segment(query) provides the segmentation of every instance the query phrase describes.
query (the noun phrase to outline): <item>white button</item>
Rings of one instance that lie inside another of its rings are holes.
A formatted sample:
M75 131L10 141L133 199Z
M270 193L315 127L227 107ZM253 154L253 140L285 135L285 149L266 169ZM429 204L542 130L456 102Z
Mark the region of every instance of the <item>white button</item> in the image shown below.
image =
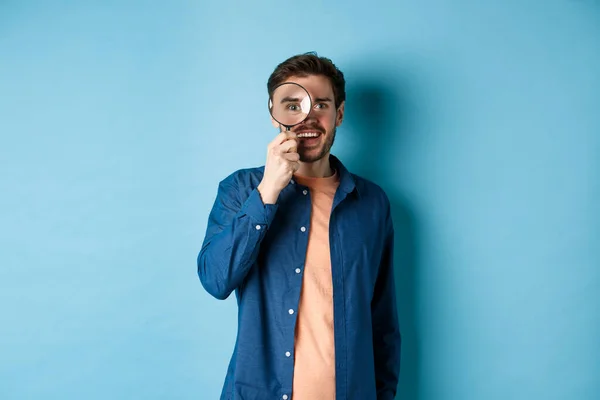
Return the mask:
M289 351L285 353L286 357L290 357L291 355L291 354Z
M289 309L289 311L288 311L290 315L294 314L294 310L293 309Z
M308 191L305 189L304 191L303 189L303 194L306 195L307 195Z
M287 400L288 398L288 397L285 393L282 397L283 400Z
M301 271L301 269L300 268L296 268L295 271L298 275Z
M290 181L291 184L295 184L295 182L292 178Z
M261 226L260 225L256 225L255 229L256 227L256 230L260 230L261 228Z
M307 231L306 230L306 229L304 226L299 229L303 232Z

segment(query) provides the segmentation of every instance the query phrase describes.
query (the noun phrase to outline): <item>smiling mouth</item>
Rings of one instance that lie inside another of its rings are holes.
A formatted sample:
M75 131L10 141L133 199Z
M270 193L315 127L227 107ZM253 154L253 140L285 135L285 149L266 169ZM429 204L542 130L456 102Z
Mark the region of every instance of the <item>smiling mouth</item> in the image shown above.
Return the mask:
M297 134L297 137L301 139L306 138L316 138L320 136L322 134L319 132L302 132Z

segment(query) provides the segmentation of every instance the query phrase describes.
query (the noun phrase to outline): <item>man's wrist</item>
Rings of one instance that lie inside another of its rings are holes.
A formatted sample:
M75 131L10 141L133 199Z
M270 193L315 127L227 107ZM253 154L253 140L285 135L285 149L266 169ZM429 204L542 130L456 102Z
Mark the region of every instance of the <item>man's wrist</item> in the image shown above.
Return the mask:
M277 201L279 194L278 192L273 190L267 185L262 182L258 185L257 189L263 202L265 205L270 204L275 204Z

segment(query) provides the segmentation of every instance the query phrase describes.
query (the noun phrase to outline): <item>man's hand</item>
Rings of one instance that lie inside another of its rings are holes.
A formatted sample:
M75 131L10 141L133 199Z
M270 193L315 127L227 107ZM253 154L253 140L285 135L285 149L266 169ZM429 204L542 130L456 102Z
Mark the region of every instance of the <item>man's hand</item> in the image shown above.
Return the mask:
M295 133L288 131L283 131L268 145L267 157L263 179L259 185L258 189L264 204L275 204L280 192L290 181L294 172L299 168L299 155L297 152L297 138Z

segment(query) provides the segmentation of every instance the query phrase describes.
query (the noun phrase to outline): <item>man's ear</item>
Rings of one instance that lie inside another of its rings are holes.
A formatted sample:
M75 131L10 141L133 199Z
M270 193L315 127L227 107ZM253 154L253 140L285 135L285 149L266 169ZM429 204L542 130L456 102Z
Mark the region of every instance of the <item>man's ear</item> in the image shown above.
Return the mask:
M273 127L278 128L280 127L280 124L275 120L271 117L271 122L273 126Z
M340 105L337 110L336 117L336 127L339 127L341 124L343 120L345 107L345 101L343 101Z

